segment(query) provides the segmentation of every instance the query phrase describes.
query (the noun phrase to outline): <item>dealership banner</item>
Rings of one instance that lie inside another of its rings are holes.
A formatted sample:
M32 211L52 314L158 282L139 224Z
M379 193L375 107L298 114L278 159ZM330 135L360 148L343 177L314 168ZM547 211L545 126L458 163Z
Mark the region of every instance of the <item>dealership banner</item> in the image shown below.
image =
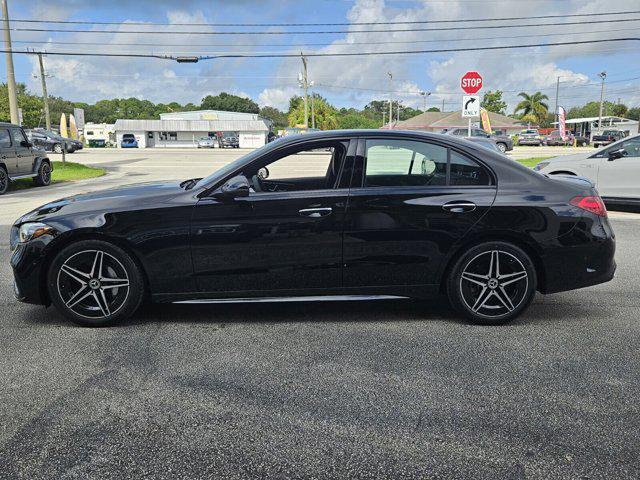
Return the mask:
M60 125L59 129L60 131L60 135L63 137L68 137L67 128L67 123L66 116L63 112L61 115L60 121Z
M77 129L80 130L84 130L85 122L85 114L84 109L80 108L74 108L74 112L73 113L75 120Z
M487 133L491 134L492 132L488 112L486 109L481 109L481 112L480 112L483 128Z
M566 113L565 109L561 106L559 106L558 109L558 128L560 135L564 142L567 138L566 133Z

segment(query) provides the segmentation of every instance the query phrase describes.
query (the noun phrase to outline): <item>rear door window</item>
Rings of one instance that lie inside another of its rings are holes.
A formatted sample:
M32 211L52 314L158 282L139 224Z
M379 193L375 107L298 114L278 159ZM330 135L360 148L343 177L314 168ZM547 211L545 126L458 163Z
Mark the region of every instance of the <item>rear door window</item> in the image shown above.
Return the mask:
M0 129L0 148L7 148L11 147L11 140L9 132L7 129Z

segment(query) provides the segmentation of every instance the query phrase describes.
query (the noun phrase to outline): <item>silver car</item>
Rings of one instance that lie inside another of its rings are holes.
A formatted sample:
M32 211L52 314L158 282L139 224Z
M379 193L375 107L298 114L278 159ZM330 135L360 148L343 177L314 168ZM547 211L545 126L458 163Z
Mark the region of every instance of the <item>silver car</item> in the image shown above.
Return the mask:
M640 204L640 134L625 138L595 152L587 152L552 158L541 162L534 168L541 173L549 175L573 175L587 178L595 184L604 199L614 203Z
M215 139L210 137L202 137L198 142L197 148L213 148L217 147L217 143Z

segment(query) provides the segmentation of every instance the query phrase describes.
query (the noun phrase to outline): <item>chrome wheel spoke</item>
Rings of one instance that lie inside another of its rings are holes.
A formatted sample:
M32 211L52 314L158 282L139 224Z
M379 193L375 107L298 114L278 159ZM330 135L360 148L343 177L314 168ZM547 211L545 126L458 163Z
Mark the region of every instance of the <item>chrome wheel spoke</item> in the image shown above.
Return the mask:
M105 290L110 289L114 289L128 287L129 283L128 279L114 278L101 278L100 281L102 285L101 289Z
M494 295L493 291L488 288L489 287L484 287L481 292L472 308L473 312L478 312L481 308L485 306L486 302Z
M489 271L489 277L498 278L500 274L499 255L500 251L491 251L491 257Z
M101 311L102 315L106 317L110 315L109 305L104 291L100 290L98 291L92 291L91 293Z
M65 264L61 267L61 271L82 284L86 284L89 279L90 279L90 275L80 271Z
M103 263L104 259L104 253L101 251L97 251L94 260L90 276L94 278L98 278L102 276Z
M494 295L506 309L510 312L514 310L515 308L510 298L502 286L494 290Z
M66 306L71 309L83 300L91 295L91 290L85 286L84 286L79 290L66 302Z
M503 287L516 282L524 279L528 276L526 271L521 271L523 272L518 272L510 274L503 275L499 278L500 282L500 283Z
M467 272L463 272L462 277L465 280L480 286L485 287L487 282L487 277L483 275L474 274Z

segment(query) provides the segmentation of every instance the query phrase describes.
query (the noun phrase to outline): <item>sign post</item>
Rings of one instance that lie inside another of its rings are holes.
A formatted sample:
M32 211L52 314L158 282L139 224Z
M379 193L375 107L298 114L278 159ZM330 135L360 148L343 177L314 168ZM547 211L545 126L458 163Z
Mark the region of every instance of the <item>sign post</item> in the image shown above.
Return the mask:
M471 137L471 119L480 116L480 100L478 95L474 95L483 87L483 80L480 74L475 71L468 71L461 79L461 88L467 95L463 95L462 112L462 118L468 118L468 136Z

